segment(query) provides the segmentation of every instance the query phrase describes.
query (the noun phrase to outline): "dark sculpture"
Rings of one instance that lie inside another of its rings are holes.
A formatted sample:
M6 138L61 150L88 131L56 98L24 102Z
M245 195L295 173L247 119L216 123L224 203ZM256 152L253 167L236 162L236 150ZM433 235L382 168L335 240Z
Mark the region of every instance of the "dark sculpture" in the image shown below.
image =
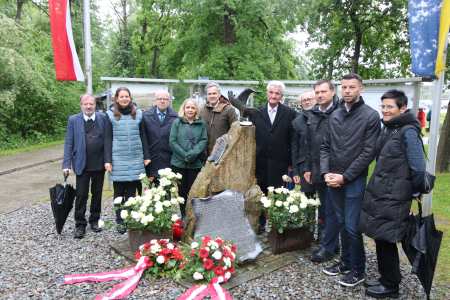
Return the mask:
M240 115L242 119L249 117L256 114L260 113L259 109L249 107L246 105L248 98L249 97L251 93L261 93L261 91L255 91L249 88L246 88L236 99L234 96L233 92L231 91L228 92L228 97L231 104L240 111Z

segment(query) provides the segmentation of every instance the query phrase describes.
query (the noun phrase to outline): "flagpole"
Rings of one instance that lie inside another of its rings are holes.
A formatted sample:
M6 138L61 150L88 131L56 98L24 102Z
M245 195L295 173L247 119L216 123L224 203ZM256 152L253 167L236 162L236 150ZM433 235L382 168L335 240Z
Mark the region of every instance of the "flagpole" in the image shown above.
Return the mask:
M439 127L440 119L441 103L443 84L445 75L445 71L441 71L439 74L439 79L434 82L433 94L432 111L430 123L430 131L428 147L428 156L429 162L427 162L426 170L431 174L435 174L436 161L437 151L439 136ZM423 202L423 217L431 214L433 190L428 194L424 195ZM443 52L444 62L446 58L447 47L448 41L448 36L446 37Z
M91 42L90 19L90 4L89 0L83 0L84 12L84 25L85 47L85 62L86 84L86 92L92 94L92 73L91 50Z

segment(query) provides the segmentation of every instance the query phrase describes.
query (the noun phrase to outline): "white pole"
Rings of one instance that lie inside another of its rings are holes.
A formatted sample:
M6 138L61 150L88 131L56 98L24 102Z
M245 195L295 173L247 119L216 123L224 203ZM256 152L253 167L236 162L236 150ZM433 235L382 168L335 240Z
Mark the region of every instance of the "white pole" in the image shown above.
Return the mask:
M430 124L430 130L428 152L428 156L429 162L427 162L426 170L431 174L435 174L436 161L438 141L440 117L441 102L443 83L445 75L445 71L441 71L439 74L439 79L434 81L433 93L432 112ZM424 195L423 204L423 217L431 214L432 201L433 191L428 194ZM448 35L447 37L444 46L443 52L444 62L446 58Z
M85 47L85 61L86 83L86 92L92 94L92 73L91 50L91 42L90 19L90 4L89 0L83 0L84 12L84 25Z

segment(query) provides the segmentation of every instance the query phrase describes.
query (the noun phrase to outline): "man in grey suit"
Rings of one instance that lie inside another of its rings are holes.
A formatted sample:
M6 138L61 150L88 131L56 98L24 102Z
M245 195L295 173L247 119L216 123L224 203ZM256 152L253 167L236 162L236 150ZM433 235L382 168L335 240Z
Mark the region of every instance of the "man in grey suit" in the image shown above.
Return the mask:
M98 225L101 212L102 191L105 171L104 166L104 143L105 129L104 122L105 114L101 113L95 113L95 100L93 95L87 93L80 96L79 101L82 112L71 116L68 121L64 149L64 155L62 169L64 174L70 173L71 165L76 176L76 201L74 214L76 223L75 238L80 238L84 237L87 223L85 216L89 190L89 183L91 180L91 202L89 222L93 231L98 232L102 230Z

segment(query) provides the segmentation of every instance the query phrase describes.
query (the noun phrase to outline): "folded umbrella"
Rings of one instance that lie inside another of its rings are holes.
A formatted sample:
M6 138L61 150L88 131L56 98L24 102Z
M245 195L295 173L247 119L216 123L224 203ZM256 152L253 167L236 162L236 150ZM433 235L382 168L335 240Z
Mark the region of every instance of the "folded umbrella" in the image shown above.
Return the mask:
M49 189L50 193L51 203L53 214L55 221L57 233L61 234L64 225L70 212L73 207L74 200L76 196L76 191L71 184L66 184L69 173L64 175L64 186L60 184L57 184L53 187Z
M416 274L424 289L429 300L430 298L430 293L435 270L440 246L442 240L443 232L436 229L433 214L422 218L422 208L419 202L419 214L415 215L411 214L410 217L405 239L402 243L402 247L412 267L411 273Z

